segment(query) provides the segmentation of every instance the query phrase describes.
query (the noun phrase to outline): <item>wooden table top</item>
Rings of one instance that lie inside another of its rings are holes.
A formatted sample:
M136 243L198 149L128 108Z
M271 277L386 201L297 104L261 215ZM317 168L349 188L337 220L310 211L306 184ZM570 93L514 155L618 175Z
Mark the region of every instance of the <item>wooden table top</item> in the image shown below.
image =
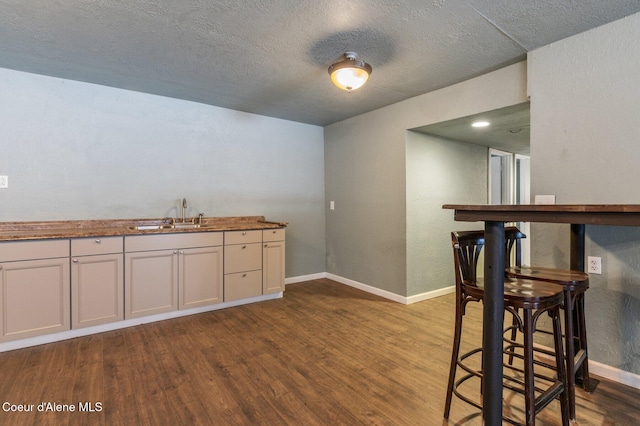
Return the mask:
M455 221L471 221L532 222L563 223L597 225L636 226L640 226L640 204L559 204L537 205L478 205L446 204L442 208L455 210L454 215Z

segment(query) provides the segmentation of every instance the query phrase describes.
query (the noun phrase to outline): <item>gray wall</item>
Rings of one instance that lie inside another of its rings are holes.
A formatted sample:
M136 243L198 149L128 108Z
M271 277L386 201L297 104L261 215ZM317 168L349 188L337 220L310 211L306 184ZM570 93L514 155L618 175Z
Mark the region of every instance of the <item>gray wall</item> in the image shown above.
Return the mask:
M342 122L325 128L325 200L335 202L335 210L327 210L327 271L336 275L380 288L404 296L406 287L405 265L400 259L405 259L405 195L404 132L400 132L394 124L395 117L379 111ZM375 115L373 121L368 118Z
M487 197L488 148L477 145L449 140L409 131L407 135L406 159L407 163L407 233L407 294L417 294L454 285L452 252L450 248L452 230L483 229L482 224L459 222L451 227L442 226L451 222L452 211L436 208L448 203L486 204Z
M9 188L0 190L0 221L160 217L178 215L178 200L186 196L190 205L188 214L194 216L201 212L210 216L263 215L270 219L291 222L287 232L287 277L325 272L324 168L323 131L321 127L270 118L184 101L95 85L0 69L0 174L9 176Z
M439 122L526 102L526 63L519 63L456 85L423 95L325 127L325 178L327 230L327 272L348 279L403 296L413 296L433 289L452 285L452 282L442 284L439 277L421 283L413 281L409 288L407 280L408 250L413 250L414 244L408 248L407 211L407 130ZM461 224L453 222L453 212L443 213L441 200L433 200L423 213L441 218L432 230L444 229L451 230L459 228ZM425 235L424 245L442 245L442 236L436 232ZM450 241L440 248L444 256L450 256ZM331 200L335 200L335 210L331 211L328 205ZM462 201L459 197L452 195L449 202Z
M531 172L532 194L555 194L559 203L625 203L640 204L640 191L637 184L640 180L640 77L640 13L578 35L531 52L528 58L528 83L531 100ZM590 276L591 285L586 297L590 359L640 375L640 236L640 230L636 228L597 227L587 226L587 255L602 256L603 274ZM568 226L559 225L551 226L538 225L533 227L532 263L545 263L568 267Z

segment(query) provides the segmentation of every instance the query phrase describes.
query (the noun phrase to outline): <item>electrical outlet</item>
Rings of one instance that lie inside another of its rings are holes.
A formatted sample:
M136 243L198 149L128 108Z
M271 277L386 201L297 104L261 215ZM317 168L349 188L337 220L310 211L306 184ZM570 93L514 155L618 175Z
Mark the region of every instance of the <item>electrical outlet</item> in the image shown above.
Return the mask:
M588 273L595 274L602 274L602 272L601 257L589 256L588 257Z
M4 175L2 176L0 176L0 188L8 188L8 176Z

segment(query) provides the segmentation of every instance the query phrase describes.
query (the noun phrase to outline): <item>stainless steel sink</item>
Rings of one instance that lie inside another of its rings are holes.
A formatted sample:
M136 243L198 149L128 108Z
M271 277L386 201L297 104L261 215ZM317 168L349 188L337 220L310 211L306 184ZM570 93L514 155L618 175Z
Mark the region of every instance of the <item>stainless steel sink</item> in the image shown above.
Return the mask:
M182 223L175 223L173 224L153 224L132 226L128 227L129 229L142 231L147 230L152 230L175 229L186 229L209 228L216 225L210 224Z
M168 225L175 229L188 229L199 228L203 225L200 224L188 223L175 223L172 225Z
M146 230L155 230L168 229L172 229L174 225L165 224L161 224L163 225L141 225L133 226L129 227L129 229L134 230L141 230L139 231Z

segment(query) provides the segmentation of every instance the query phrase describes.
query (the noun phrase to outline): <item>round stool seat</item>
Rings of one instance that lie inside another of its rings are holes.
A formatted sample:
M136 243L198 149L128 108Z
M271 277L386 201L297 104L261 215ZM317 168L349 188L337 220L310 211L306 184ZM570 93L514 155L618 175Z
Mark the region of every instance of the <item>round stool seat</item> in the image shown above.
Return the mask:
M583 272L572 270L565 270L534 266L513 266L505 269L507 276L511 277L537 280L549 282L565 286L571 291L579 291L589 289L589 275Z

